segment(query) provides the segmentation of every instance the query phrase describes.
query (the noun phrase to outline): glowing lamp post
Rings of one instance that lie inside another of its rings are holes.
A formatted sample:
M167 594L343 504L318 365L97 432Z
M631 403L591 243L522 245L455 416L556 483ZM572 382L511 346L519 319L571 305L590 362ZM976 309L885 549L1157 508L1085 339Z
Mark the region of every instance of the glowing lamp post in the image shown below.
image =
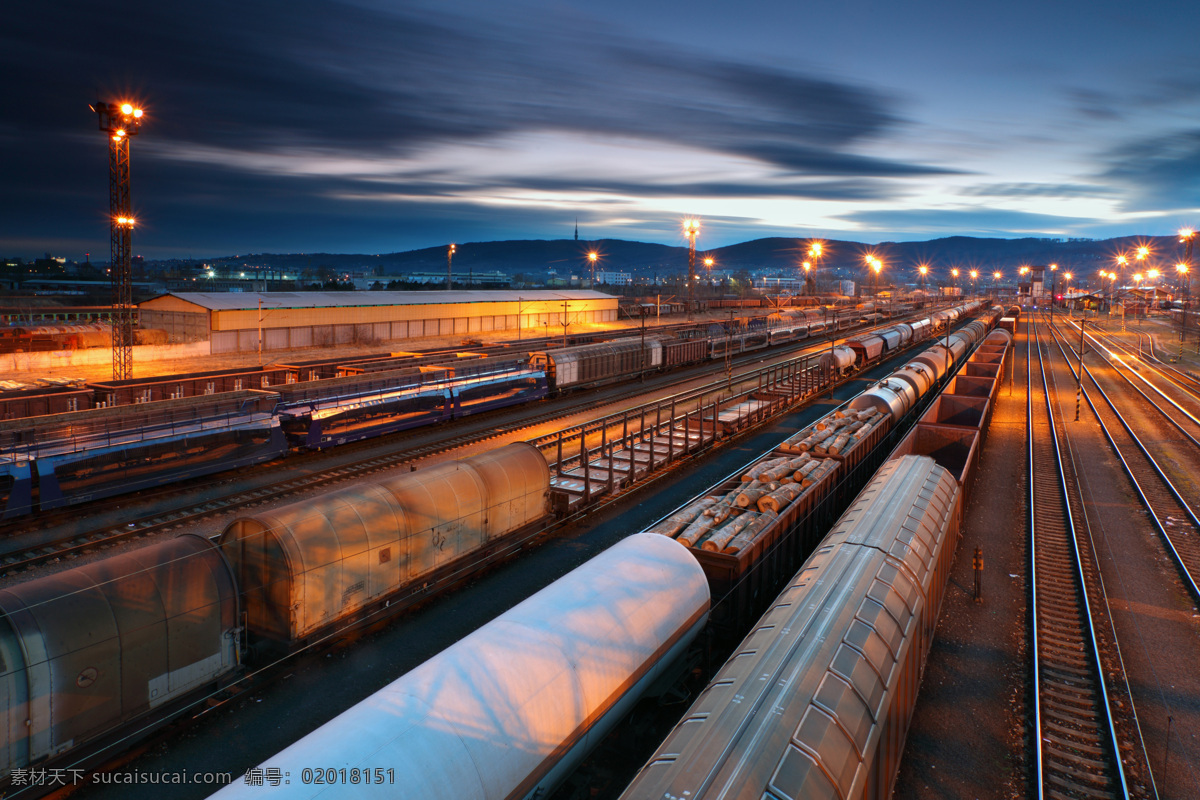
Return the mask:
M1049 265L1050 267L1052 276L1052 280L1050 302L1050 321L1052 327L1053 323L1054 310L1056 302L1056 272L1058 269L1058 263L1053 263Z
M960 274L960 270L957 268L952 268L951 273L953 279L952 283L954 290L954 294L957 295L958 293L958 278Z
M595 250L588 253L588 259L590 267L590 282L589 287L594 289L595 283L595 266L598 259L598 254Z
M456 244L449 244L447 251L447 291L452 290L452 275L451 266L452 258L456 251Z
M1181 322L1180 327L1180 355L1181 357L1184 344L1187 316L1189 310L1190 300L1190 270L1189 265L1185 262L1181 262L1176 265L1176 269L1182 282L1183 288L1184 300L1180 318Z
M923 294L926 293L926 281L929 270L928 264L921 264L918 266L918 270L920 277L920 283Z
M805 288L806 293L816 294L816 278L815 271L816 265L823 255L824 249L823 242L815 241L810 243L808 251L808 260L804 261L803 265L806 273ZM811 292L809 292L809 280L811 276Z
M976 283L978 276L978 270L971 270L969 274L971 279L972 291L972 297L974 297L976 290Z
M877 295L878 291L878 277L882 269L882 262L876 256L869 254L864 259L868 267L873 272L873 295Z

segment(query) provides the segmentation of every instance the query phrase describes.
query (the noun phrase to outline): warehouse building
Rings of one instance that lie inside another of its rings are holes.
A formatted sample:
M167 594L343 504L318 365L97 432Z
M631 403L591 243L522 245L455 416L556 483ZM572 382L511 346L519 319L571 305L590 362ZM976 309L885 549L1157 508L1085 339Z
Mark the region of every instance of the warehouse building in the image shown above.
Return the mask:
M139 304L140 328L166 330L171 342L211 341L211 353L251 352L259 349L260 335L264 351L346 344L372 344L436 336L484 334L499 330L534 329L539 335L561 333L564 319L569 326L616 321L618 298L595 291L530 291L350 292L167 293Z

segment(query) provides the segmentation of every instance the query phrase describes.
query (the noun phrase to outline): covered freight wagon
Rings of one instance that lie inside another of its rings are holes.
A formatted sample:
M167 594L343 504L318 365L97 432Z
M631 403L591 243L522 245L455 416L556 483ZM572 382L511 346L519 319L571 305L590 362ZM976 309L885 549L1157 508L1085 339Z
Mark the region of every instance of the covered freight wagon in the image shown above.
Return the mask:
M526 443L515 443L483 454L348 488L232 521L221 534L220 544L239 579L250 633L265 640L286 643L300 642L382 604L408 597L403 590L434 585L464 559L483 559L510 535L545 517L550 478L548 464L537 449Z
M545 370L552 387L558 390L596 383L617 380L644 370L656 370L663 366L663 344L661 336L648 336L608 342L534 352L530 354L530 365Z
M237 592L232 575L218 550L203 537L187 533L174 539L0 590L0 657L5 665L0 680L0 780L17 770L79 747L125 724L164 718L181 699L231 673L237 666L238 619Z

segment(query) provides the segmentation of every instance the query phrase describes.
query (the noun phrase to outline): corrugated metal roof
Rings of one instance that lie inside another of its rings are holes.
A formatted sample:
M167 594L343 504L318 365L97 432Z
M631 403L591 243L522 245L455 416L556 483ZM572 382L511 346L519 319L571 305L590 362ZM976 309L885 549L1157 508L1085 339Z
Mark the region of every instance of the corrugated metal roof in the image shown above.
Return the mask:
M172 292L156 297L174 297L210 310L246 310L257 309L261 298L263 307L288 308L368 307L508 302L596 300L616 300L614 296L591 290L532 290L526 291L495 290L491 291L439 291L417 292L386 291L314 292L252 292L210 293Z

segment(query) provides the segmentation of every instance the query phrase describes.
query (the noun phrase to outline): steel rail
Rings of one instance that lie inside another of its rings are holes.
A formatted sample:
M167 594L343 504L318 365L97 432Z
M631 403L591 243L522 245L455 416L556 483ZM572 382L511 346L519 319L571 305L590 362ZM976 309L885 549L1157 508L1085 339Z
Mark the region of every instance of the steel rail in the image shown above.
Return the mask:
M1027 433L1030 473L1030 521L1031 605L1033 611L1035 710L1037 745L1037 796L1130 797L1107 689L1074 517L1048 380L1041 341L1035 325L1031 325L1027 367ZM1045 404L1043 419L1033 411L1034 378L1031 365L1036 349ZM1036 430L1046 428L1048 441L1037 442Z
M1142 503L1147 510L1186 586L1194 600L1200 601L1200 586L1163 521L1164 513L1156 509L1150 497L1150 493L1136 475L1133 466L1120 446L1089 393L1085 387L1084 396L1100 424L1103 433L1123 467ZM1108 407L1130 439L1143 456L1146 464L1167 490L1183 515L1189 519L1196 531L1200 532L1200 518L1183 497L1116 407L1112 400L1099 384L1094 375L1085 365L1084 372L1104 399ZM1077 353L1069 342L1059 342L1058 346L1066 352ZM1074 376L1078 377L1078 373L1068 357L1068 364ZM1200 562L1196 571L1200 574Z

